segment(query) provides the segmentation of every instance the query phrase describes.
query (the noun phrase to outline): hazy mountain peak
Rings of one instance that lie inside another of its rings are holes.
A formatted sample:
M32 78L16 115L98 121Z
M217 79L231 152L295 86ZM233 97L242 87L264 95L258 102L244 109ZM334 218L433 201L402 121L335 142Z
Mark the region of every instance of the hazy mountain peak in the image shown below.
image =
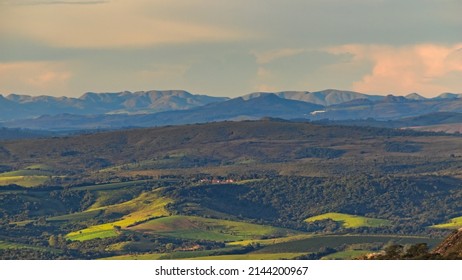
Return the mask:
M153 113L172 110L182 110L205 105L216 102L228 100L228 98L222 97L215 97L203 95L194 95L183 90L168 90L162 91L153 90L133 92L125 91L112 93L108 92L102 93L88 92L77 98L42 96L35 96L11 94L1 100L0 106L6 106L7 110L0 111L0 120L7 120L33 118L44 114L55 115L63 113L67 113L84 115L91 114L106 114L133 113L137 114L148 113ZM7 101L12 103L7 106L6 103Z
M426 98L417 93L411 93L407 95L406 94L405 98L411 100L426 100Z
M435 99L453 99L462 98L462 94L450 93L443 93L434 98Z
M324 106L334 105L358 99L367 99L375 101L383 99L383 96L368 95L357 92L351 91L347 91L332 89L329 89L321 91L314 92L304 91L293 91L269 92L256 92L243 96L245 100L254 98L259 97L264 95L273 94L281 98L312 103Z
M257 98L268 95L275 95L275 93L269 92L254 92L243 96L241 96L242 100L248 100L252 99Z
M383 99L383 102L392 103L397 103L408 102L409 100L402 96L397 96L390 94Z

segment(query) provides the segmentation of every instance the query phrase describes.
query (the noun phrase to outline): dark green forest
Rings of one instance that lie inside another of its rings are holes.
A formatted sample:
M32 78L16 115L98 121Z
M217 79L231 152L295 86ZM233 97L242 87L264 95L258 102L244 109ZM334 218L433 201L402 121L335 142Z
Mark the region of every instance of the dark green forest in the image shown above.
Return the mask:
M97 133L44 139L0 141L0 259L88 259L117 258L121 259L214 258L314 259L336 257L355 258L368 254L374 258L437 259L445 256L432 250L453 230L462 226L462 149L460 136L378 128L329 126L271 120L228 122ZM458 253L451 252L451 258L459 258Z

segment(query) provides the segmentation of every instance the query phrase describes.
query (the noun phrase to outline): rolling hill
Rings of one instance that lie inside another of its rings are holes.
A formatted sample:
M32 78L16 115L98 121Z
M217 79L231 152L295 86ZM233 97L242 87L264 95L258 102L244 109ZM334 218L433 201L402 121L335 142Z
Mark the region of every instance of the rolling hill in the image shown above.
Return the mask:
M135 259L209 258L216 259L258 259L299 258L304 259L347 258L369 252L379 252L392 242L415 245L424 242L434 247L448 231L437 226L461 216L462 151L460 145L460 136L380 128L319 125L266 118L258 121L228 121L200 124L125 130L51 138L0 141L0 215L0 258L27 259L71 258L76 259L118 258ZM237 99L226 101L256 108L255 115L263 111L276 100L282 113L298 105L301 112L313 104L285 99L270 94L247 100ZM19 180L37 179L32 185Z

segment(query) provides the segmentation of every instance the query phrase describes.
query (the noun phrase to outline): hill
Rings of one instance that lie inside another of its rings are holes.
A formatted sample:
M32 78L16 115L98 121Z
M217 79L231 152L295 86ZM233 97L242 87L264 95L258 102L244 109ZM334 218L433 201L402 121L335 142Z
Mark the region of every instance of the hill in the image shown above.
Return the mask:
M4 109L0 114L0 119L4 127L60 131L90 130L99 129L114 129L213 122L227 120L252 120L264 117L318 121L322 120L339 121L361 121L372 119L379 121L393 121L425 115L462 112L462 98L457 94L444 94L432 99L427 99L415 93L405 96L385 96L369 95L356 92L330 89L316 92L299 91L267 92L257 92L233 99L200 95L193 95L184 91L163 91L104 93L87 93L79 98L57 98L45 96L35 97L19 95L0 96L0 108ZM383 125L387 127L404 127L400 123ZM443 127L443 131L451 131L450 128ZM448 119L448 123L455 123Z
M423 242L430 248L447 234L447 229L435 227L461 215L462 154L460 136L380 128L324 125L267 118L257 121L228 121L200 124L124 130L53 138L0 141L0 258L27 259L69 258L73 259L120 258L229 258L233 259L284 258L311 259L349 257L364 253L385 250L390 243L413 246ZM270 94L262 99L269 104L281 98ZM257 106L249 100L237 99L228 101ZM286 100L281 104L297 105L298 101ZM288 108L281 105L281 113Z
M180 90L171 90L163 91L151 90L151 91L104 93L86 93L79 98L40 96L34 96L11 94L5 97L0 95L0 121L19 119L35 118L44 115L56 115L66 113L83 115L92 114L106 114L135 113L137 114L158 112L172 110L182 110L204 105L215 102L227 100L227 98L202 95L194 95L188 92Z
M142 129L108 132L52 139L40 139L32 141L21 141L0 143L0 160L5 164L17 165L24 161L31 163L55 162L57 168L66 169L70 166L74 169L109 166L133 162L151 161L160 168L220 165L230 162L238 162L244 158L252 159L257 162L283 162L307 158L337 158L345 154L344 145L337 141L343 140L358 148L349 148L354 155L358 155L360 148L364 155L373 154L374 149L373 144L363 144L360 137L373 137L378 141L393 143L391 140L385 141L386 137L395 136L424 136L429 134L395 130L352 127L321 126L312 124L269 120L265 121L227 122ZM430 145L424 143L412 144L414 140L407 144L422 148L422 154L431 153ZM437 147L449 154L455 152L450 144L446 147Z
M421 100L411 99L407 99L403 97L389 96L380 101L373 101L366 99L360 99L335 105L329 107L321 114L312 115L310 118L313 120L318 119L341 120L367 119L372 118L378 120L394 120L407 117L412 117L440 112L462 112L462 99L458 98L430 99Z
M15 127L54 130L68 130L121 128L136 127L146 127L183 124L200 123L229 120L238 120L259 119L263 117L270 117L290 119L297 118L305 118L310 112L324 108L322 106L305 102L280 98L273 94L266 94L251 99L237 98L222 102L209 104L201 107L187 110L171 111L154 114L128 115L124 114L100 115L95 115L87 116L66 114L51 116L48 115L33 119L12 121L3 123L9 127Z
M450 235L440 244L433 250L433 252L442 256L446 258L462 258L462 229L461 231L460 229L455 231Z
M378 101L383 99L383 96L371 95L364 94L357 92L340 90L330 89L315 92L299 91L286 91L271 93L256 92L243 96L244 99L250 99L258 97L267 94L274 94L279 97L287 99L306 102L320 105L324 106L328 106L348 102L353 100L362 99L367 99L373 101Z
M454 133L458 131L462 132L461 128L462 120L462 113L452 112L436 112L434 113L424 114L412 117L407 117L394 120L376 120L372 118L357 120L353 119L345 120L331 120L325 119L313 122L320 124L331 124L354 126L364 126L388 128L407 128L420 131L428 131Z

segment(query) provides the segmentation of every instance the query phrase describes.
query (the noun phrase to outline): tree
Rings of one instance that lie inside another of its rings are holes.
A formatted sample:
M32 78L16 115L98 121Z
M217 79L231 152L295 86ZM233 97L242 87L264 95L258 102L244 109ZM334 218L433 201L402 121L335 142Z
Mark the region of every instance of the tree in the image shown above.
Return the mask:
M56 247L58 242L57 241L57 237L55 235L51 235L49 238L48 242L49 246L54 248Z
M169 253L170 257L171 260L173 257L173 253L174 245L173 243L167 243L165 246L166 252Z
M166 251L168 252L172 252L174 248L174 244L172 243L167 243L165 246Z
M422 257L428 254L429 249L427 244L425 243L418 243L420 244L415 244L409 247L409 248L404 256L406 258L417 258Z
M385 248L385 259L389 259L391 260L396 259L400 259L402 254L403 254L403 246L399 245L391 245Z

